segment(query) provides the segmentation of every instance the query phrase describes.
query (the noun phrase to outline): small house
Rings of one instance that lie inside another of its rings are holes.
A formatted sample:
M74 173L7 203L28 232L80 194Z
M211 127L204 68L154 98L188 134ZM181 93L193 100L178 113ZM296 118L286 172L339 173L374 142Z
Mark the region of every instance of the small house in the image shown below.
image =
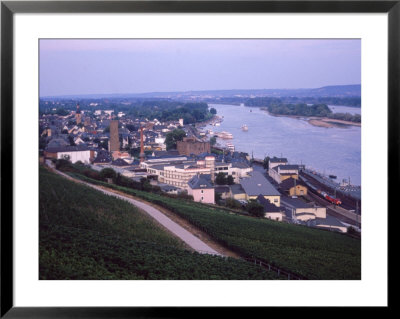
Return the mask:
M213 186L211 183L211 178L210 174L197 174L190 179L188 183L188 194L193 196L194 201L198 202L214 204L215 202L215 191Z

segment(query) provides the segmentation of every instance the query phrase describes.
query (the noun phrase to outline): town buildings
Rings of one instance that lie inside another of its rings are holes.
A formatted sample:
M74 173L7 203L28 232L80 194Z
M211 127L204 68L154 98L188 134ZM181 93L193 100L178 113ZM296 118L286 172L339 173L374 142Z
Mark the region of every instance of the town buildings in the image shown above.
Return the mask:
M182 141L178 141L177 144L177 149L180 155L192 155L190 154L198 155L202 153L209 153L211 152L210 143L207 141L200 141L198 140L194 137L184 137Z
M282 165L287 165L288 163L288 162L287 158L282 158L272 157L274 158L270 158L268 164L268 169L271 169L277 166Z
M53 114L43 114L39 119L41 147L46 158L58 159L63 158L68 159L73 163L80 161L99 171L107 166L124 176L136 180L143 178L152 179L151 183L171 194L186 192L194 197L195 201L206 203L215 203L215 193L223 194L217 198L231 198L245 202L252 200L256 200L263 205L266 218L281 221L285 220L284 206L289 212L294 221L300 223L313 223L319 227L325 227L326 209L302 201L292 202L290 196L306 196L308 191L298 178L302 165L289 165L286 158L270 158L268 175L278 184L282 195L261 172L254 171L247 156L237 152L226 152L220 155L210 153L210 143L190 135L191 130L184 128L189 136L177 144L177 150L165 151L165 135L181 125L175 120L162 123L157 120L139 119L132 118L123 113L118 114L118 120L111 119L110 112L99 112L85 113L84 120L73 111L68 116L60 116ZM233 178L234 185L216 185L215 178L220 173Z

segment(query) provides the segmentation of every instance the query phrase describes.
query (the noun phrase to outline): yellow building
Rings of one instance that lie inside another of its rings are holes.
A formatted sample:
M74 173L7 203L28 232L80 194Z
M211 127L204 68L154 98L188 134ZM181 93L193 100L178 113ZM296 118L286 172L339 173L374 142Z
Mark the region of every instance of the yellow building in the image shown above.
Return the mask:
M281 189L281 190L288 194L290 196L306 196L308 191L307 187L302 184L297 178L289 178L282 181L283 182L279 185Z

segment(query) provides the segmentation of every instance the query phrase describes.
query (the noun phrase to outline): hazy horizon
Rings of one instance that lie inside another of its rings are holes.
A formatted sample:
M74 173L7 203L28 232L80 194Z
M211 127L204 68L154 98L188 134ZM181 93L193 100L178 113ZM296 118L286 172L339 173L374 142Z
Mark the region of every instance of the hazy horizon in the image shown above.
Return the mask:
M357 39L291 39L287 40L277 39L224 39L206 40L168 39L104 40L88 39L76 40L62 39L58 40L48 39L40 39L40 74L40 97L74 96L87 95L120 95L200 91L284 89L307 89L341 85L359 85L361 81L361 40Z
M180 93L196 92L231 91L240 91L244 90L249 91L273 90L300 90L317 89L322 87L309 87L305 88L264 88L244 89L240 88L228 89L217 89L219 90L213 89L196 90L178 91L162 91L142 92L138 92L134 93L130 92L116 93L109 92L105 93L95 93L73 94L50 95L44 96L40 96L40 98L48 98L69 97L92 96L100 96L102 95L107 96L120 95L118 96L141 95L157 94ZM324 87L335 86L351 86L362 85L359 83L355 84L350 84L330 85Z

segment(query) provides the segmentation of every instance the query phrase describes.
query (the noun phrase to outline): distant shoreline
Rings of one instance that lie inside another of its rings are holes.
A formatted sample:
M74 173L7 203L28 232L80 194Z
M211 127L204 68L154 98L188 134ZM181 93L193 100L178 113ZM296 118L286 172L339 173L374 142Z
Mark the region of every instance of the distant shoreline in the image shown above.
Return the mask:
M341 128L349 126L354 126L361 127L361 123L358 123L349 121L327 118L329 117L311 117L292 115L287 115L273 114L268 111L267 108L262 108L262 110L266 111L269 115L277 117L288 117L298 119L304 119L310 124L314 126L329 128L335 127L337 128Z
M308 121L311 125L322 127L328 127L326 128L334 127L353 126L361 127L361 123L358 123L349 121L334 119L332 119L324 117L325 118L309 118Z

